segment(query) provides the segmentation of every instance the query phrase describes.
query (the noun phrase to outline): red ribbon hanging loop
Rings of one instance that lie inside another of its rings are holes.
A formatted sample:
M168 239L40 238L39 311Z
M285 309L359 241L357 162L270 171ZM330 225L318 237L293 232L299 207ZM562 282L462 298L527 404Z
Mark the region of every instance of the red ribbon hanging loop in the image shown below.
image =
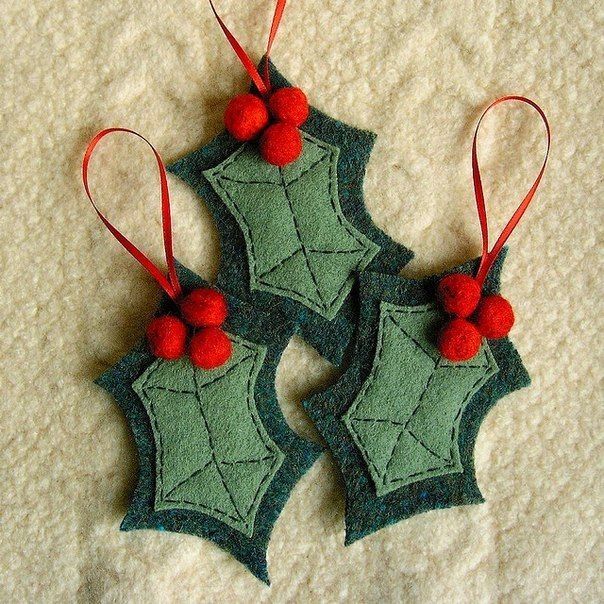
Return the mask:
M474 190L482 237L482 257L476 277L478 283L482 286L489 271L505 243L517 225L533 198L543 176L547 162L550 148L551 136L550 127L544 112L536 103L529 99L521 96L504 96L491 103L484 111L477 124L472 145L472 166ZM477 154L477 136L481 124L488 111L497 105L507 101L518 101L528 104L538 112L546 128L547 144L544 161L536 179L526 195L499 236L493 247L489 252L489 239L487 214L481 178Z
M171 299L176 300L181 296L182 290L177 276L173 251L171 217L169 191L165 166L159 154L152 144L143 136L132 130L124 128L108 128L100 132L91 140L84 154L82 165L82 179L87 196L98 216L110 232L118 241L151 275ZM168 277L138 248L115 227L111 223L98 208L94 201L89 187L88 176L89 163L95 148L104 137L115 132L123 132L135 135L146 143L154 153L159 172L161 189L161 209L164 250L168 271Z
M286 0L277 0L272 22L266 50L264 70L264 78L261 76L254 63L218 14L216 9L212 0L208 0L211 8L222 30L238 58L246 70L259 92L264 96L270 93L271 87L269 73L269 58L273 43L277 33L286 4Z

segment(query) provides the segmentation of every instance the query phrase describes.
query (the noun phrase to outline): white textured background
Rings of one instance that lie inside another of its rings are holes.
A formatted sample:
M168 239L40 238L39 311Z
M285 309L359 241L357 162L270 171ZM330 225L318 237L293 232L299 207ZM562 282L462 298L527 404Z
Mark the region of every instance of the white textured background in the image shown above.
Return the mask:
M100 127L125 125L150 137L168 162L207 141L221 129L221 115L227 99L246 88L246 79L203 0L30 0L19 0L2 5L0 64L0 242L2 295L0 299L0 601L5 602L546 602L602 602L602 486L601 315L602 163L601 158L602 24L597 3L586 0L513 1L291 0L273 54L279 69L307 92L313 104L335 117L379 133L365 185L368 208L377 224L418 254L405 273L426 275L479 253L479 233L473 205L469 156L472 131L483 106L499 95L518 92L536 99L550 116L554 138L550 165L536 200L514 236L504 275L504 290L519 317L512 336L532 376L533 386L505 398L485 420L476 447L477 473L487 504L424 514L343 548L343 500L334 466L325 456L298 485L274 530L268 556L273 586L268 590L223 551L199 538L149 532L117 532L135 479L136 452L119 408L91 380L126 353L141 335L159 297L158 288L104 230L84 199L78 170L86 143ZM161 251L156 176L144 145L117 136L97 154L93 178L96 195L113 220L159 260ZM534 112L510 106L496 110L484 126L481 148L493 227L498 231L537 171L543 148L543 131ZM171 178L177 257L208 279L215 275L219 259L218 239L208 211L183 184ZM313 437L299 400L337 374L299 339L287 348L278 375L278 395L293 427ZM265 0L218 0L223 16L256 59L261 55L274 3Z

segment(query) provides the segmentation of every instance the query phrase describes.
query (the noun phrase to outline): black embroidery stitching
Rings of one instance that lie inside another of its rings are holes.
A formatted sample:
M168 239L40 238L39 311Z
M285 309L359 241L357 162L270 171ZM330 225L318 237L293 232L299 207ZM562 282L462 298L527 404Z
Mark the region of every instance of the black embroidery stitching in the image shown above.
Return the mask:
M300 231L297 217L295 214L293 205L290 196L290 194L283 175L283 169L279 168L280 175L285 197L289 206L298 240L301 246L301 250L316 291L317 296L325 308L325 302L321 294L320 289L306 252L305 245L302 240L302 236Z
M353 429L352 422L387 423L404 426L392 450L383 475L369 456L365 447L361 447L365 458L373 468L376 474L381 477L384 487L389 483L406 481L417 476L430 474L431 472L445 470L455 466L454 460L455 452L455 426L470 397L475 394L474 390L482 380L487 381L489 365L487 357L486 364L461 366L457 365L443 365L439 357L420 397L419 402L405 423L382 419L364 418L349 418ZM453 421L450 435L451 443L449 449L449 459L444 458L433 451L414 434L407 426L421 405L422 399L439 367L462 369L470 369L475 368L487 370L485 374L479 377L469 390L460 407ZM395 450L404 432L408 433L425 449L444 463L435 467L403 477L387 479L387 473ZM418 341L414 338L392 318L391 314L420 314L425 313L426 309L409 310L408 312L402 309L387 309L384 318L390 320L392 324L405 334L415 345L431 359L433 358L421 345ZM383 350L384 337L382 332L376 353L374 366L371 372L370 379L372 383L375 378L375 367L379 366Z
M209 446L211 453L212 459L215 465L222 484L228 495L232 505L239 516L242 523L246 526L248 525L242 516L227 485L217 460L214 445L213 438L200 398L200 390L204 387L199 385L197 373L195 371L193 377L196 388L196 398L201 417L207 432Z
M262 274L257 274L256 252L249 223L236 204L232 196L223 184L222 180L236 181L234 179L224 176L224 172L242 152L246 145L242 145L231 157L218 167L208 173L226 196L247 230L246 242L250 248L248 255L248 262L257 282L267 288L283 292L288 298L304 300L311 309L320 308L323 313L329 313L334 303L342 294L345 288L350 287L354 279L353 274L343 281L342 285L328 303L323 299L314 275L307 260L307 264L321 304L302 293L293 289L269 283L263 280L264 277L303 250L299 249L294 251L291 255L281 260L279 264ZM366 264L367 256L375 256L378 252L371 248L367 249L356 230L344 217L340 207L339 211L334 199L338 199L336 164L333 160L333 151L317 139L311 140L303 133L304 140L312 143L327 153L317 160L294 179L287 183L280 168L282 182L280 186L284 189L295 223L295 217L287 189L292 184L296 182L329 156L330 161L329 166L329 200L339 223L361 248L364 253L358 265ZM253 184L263 184L280 185L271 182L249 181ZM312 249L312 253L340 253L336 251L330 252ZM303 245L297 225L295 224L296 231L301 245ZM341 253L352 254L358 250L348 250ZM365 237L372 244L380 248L373 240ZM247 181L237 181L243 184ZM333 192L334 183L336 188Z
M411 418L416 412L421 405L423 398L425 395L435 376L440 363L438 360L430 375L419 398L418 404L407 421L405 427L401 431L390 453L388 462L384 471L383 478L383 484L386 485L388 472L394 457L394 453L401 440L404 433L408 431L407 427Z
M273 456L265 456L265 457L253 459L249 459L230 461L220 461L219 463L223 465L233 465L251 463L255 463L265 461L267 461L273 458Z
M245 184L262 185L279 186L279 183L275 183L270 181L252 180L247 181L241 180L226 176L224 174L220 174L220 178L236 184Z
M212 460L208 460L205 464L196 470L188 477L180 481L169 490L166 494L166 498L169 498L174 492L178 488L190 480L194 477L202 472L211 464Z
M189 394L193 395L196 393L193 391L183 391L160 386L154 385L149 386L145 385L145 391L152 390L156 390L165 391L178 394Z
M176 393L184 392L155 386L146 386L152 376L161 367L160 363L148 374L141 388L149 404L151 420L158 442L160 468L156 468L156 473L159 477L158 484L162 501L175 504L182 503L199 508L203 508L239 523L248 531L251 527L251 523L243 518L238 508L219 468L219 464L230 465L235 462L220 462L216 460L211 432L202 408L199 391L218 380L223 378L245 361L250 359L253 355L248 355L221 375L199 387L196 374L193 369L193 377L196 387L196 391L184 391L185 394L194 394L196 399L207 434L212 458L222 483L238 516L236 517L219 509L199 502L195 502L183 499L178 500L170 499L169 496L176 488L207 467L208 463L172 488L168 493L164 494L163 470L164 464L164 450L161 432L157 424L155 408L152 400L147 394L148 389L169 390ZM270 444L274 445L274 451L265 443L258 425L259 417L257 418L252 408L254 400L254 393L251 387L251 373L247 382L247 406L259 439L271 455L251 461L263 461L271 458L275 460L270 469L259 484L246 514L247 517L255 504L258 496L267 480L274 478L272 474L274 467L282 462L284 454L272 440L269 434L264 430ZM238 342L243 348L253 353L257 351L238 338Z
M256 253L254 241L250 234L251 230L249 223L243 214L239 210L234 200L228 190L222 185L220 180L215 181L229 200L247 230L248 234L246 241L251 249L251 253L248 249L248 262L250 263L251 271L258 283L266 287L283 292L291 297L294 295L306 301L308 307L313 308L318 306L317 302L302 293L289 288L280 287L280 286L262 281L257 274L255 257ZM300 250L296 250L292 255L287 257L282 261L287 261Z

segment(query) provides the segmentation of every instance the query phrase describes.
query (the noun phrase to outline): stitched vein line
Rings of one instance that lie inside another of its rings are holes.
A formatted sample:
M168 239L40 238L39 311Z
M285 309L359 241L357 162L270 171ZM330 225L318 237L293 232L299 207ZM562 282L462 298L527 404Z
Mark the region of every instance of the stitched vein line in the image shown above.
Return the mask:
M208 440L210 448L212 459L216 467L217 472L219 476L223 486L226 491L233 506L238 515L241 522L247 527L247 523L242 516L227 485L219 465L216 458L214 443L212 434L204 412L199 392L205 385L200 386L198 380L197 372L194 372L194 380L197 392L196 397L201 416L208 435Z
M390 483L398 482L409 481L409 479L423 476L429 477L427 475L432 472L442 472L447 469L454 467L454 463L444 463L444 464L423 470L419 472L416 472L405 477L397 477L389 479Z
M227 176L220 172L219 177L223 180L233 183L238 184L253 184L264 185L279 186L279 184L271 181L255 180L242 180L234 178Z
M323 155L302 172L295 178L287 183L285 186L289 186L297 182L307 174L318 165L327 157L330 155L329 150L323 149L327 151L327 153Z
M351 421L359 422L374 423L387 423L392 425L404 427L405 423L394 420L378 418L364 418L350 417Z
M260 420L253 404L252 374L248 375L247 388L247 395L248 409L258 436L269 455L253 459L217 462L211 432L202 408L202 404L199 391L218 380L224 377L243 362L249 359L253 355L247 355L223 374L215 379L200 386L197 379L197 374L193 373L196 388L196 392L169 389L161 387L147 386L148 382L161 366L159 364L148 374L142 386L142 390L149 405L151 420L157 438L159 459L160 466L157 473L159 477L159 489L162 501L169 503L190 505L198 509L202 508L221 516L242 524L247 530L250 524L242 516L219 468L219 464L227 466L231 465L274 460L269 471L258 486L246 515L250 513L264 485L271 477L276 463L280 463L279 453L282 457L283 455L278 448L274 452L269 445L273 443L265 430L264 437L269 439L268 444L265 440L258 424ZM193 394L196 399L208 436L212 459L203 466L181 481L164 495L163 471L164 461L164 449L162 435L157 424L154 403L146 392L153 389L168 390L177 393ZM223 485L238 516L238 518L220 509L212 507L200 502L183 499L178 500L170 498L174 490L208 467L213 461ZM248 351L253 353L254 349L243 341L239 341L240 345Z
M219 463L223 465L233 465L249 463L255 463L265 461L272 459L273 455L269 455L260 458L252 459L247 459L231 461L220 461Z
M430 448L418 437L410 430L406 428L403 429L419 444L427 451L434 456L440 460L447 463L451 461L451 460L443 457L439 454L434 451Z
M290 193L286 184L282 168L279 168L279 171L286 199L288 203L292 216L297 237L300 243L302 252L304 257L307 268L311 276L311 278L315 287L316 293L323 306L323 311L327 310L325 302L321 294L318 283L311 266L301 234L297 217L294 210L293 204L290 197Z
M258 279L262 279L266 277L274 272L279 268L286 262L292 259L297 255L302 252L302 248L294 251L291 255L284 258L271 268L264 272L258 275Z
M304 294L290 288L286 288L262 281L260 275L259 277L255 259L256 251L253 239L251 235L251 228L248 221L238 208L232 196L222 183L220 179L216 179L216 183L224 193L232 207L236 216L240 219L243 224L242 230L245 229L244 233L246 242L249 247L247 256L250 267L250 271L254 276L258 283L270 289L281 291L290 295L287 297L296 296L304 300L310 308L320 308L315 301ZM288 260L298 251L284 259Z
M326 250L307 247L308 252L321 254L328 255L333 255L335 254L340 255L355 254L364 251L364 248L348 250Z
M407 427L419 409L423 401L425 395L435 376L437 371L441 366L441 360L440 357L437 361L421 395L419 401L417 405L411 414L406 421L404 429L408 431Z
M427 391L433 380L440 362L440 360L438 360L436 366L433 371L430 375L426 383L423 391L420 396L418 404L413 412L406 422L405 427L401 431L391 451L388 462L384 471L383 484L386 484L386 481L390 479L388 477L388 473L393 459L394 453L396 449L402 438L403 433L408 431L407 427L411 419L417 410L420 406Z
M154 385L146 386L145 384L145 389L146 391L151 390L156 390L165 391L178 394L189 394L194 395L195 393L194 391L186 390L181 390L165 387Z
M211 385L224 378L238 368L241 364L250 359L254 355L248 355L239 360L236 364L230 367L220 375L207 382L205 382L198 388L203 389ZM198 402L201 402L198 392L195 392Z
M419 341L406 331L407 330L398 324L389 313L388 317L396 328L406 335L419 350L425 354L434 364L435 361L433 355L429 351L425 349ZM440 361L440 356L436 361L437 365Z
M357 265L357 271L364 268L378 252L366 246L370 244L377 245L372 239L364 236L353 227L344 216L338 202L336 163L333 159L333 150L318 140L312 140L303 132L304 139L326 152L323 156L315 161L295 178L286 184L282 169L279 169L283 188L293 216L297 235L302 245L307 266L321 304L302 293L291 288L275 285L262 280L268 274L300 251L296 251L288 257L281 260L279 264L262 274L257 274L254 245L249 224L235 203L233 199L221 180L243 184L260 184L275 185L279 184L268 181L241 181L224 175L224 171L228 168L243 151L246 145L242 145L234 154L217 169L209 173L226 196L247 230L246 240L250 248L248 258L251 270L258 284L262 285L270 291L280 292L294 299L302 300L312 309L320 309L323 313L327 313L342 295L345 289L350 286L353 280L352 271L343 282L337 292L327 303L323 297L309 262L306 252L328 254L351 254L364 251L363 255ZM309 249L302 243L296 219L289 196L288 187L302 178L326 158L330 158L329 165L328 199L339 223L362 249L356 250L337 251Z
M453 366L443 366L439 357L420 397L419 402L405 423L379 418L364 418L350 417L350 425L359 440L359 445L364 453L365 458L373 468L376 474L381 476L383 484L405 481L418 476L425 475L435 471L441 471L455 466L455 438L458 421L468 401L475 393L481 382L485 381L486 374L481 375L472 386L464 398L453 421L450 437L449 460L433 451L414 434L407 426L422 404L422 400L438 368L442 367L460 369L470 369L475 368L489 370L488 357L485 365ZM387 423L403 427L392 450L385 470L383 474L369 456L366 447L362 445L362 441L354 428L353 421L358 421L372 423ZM393 458L394 452L400 441L405 431L428 452L444 462L442 465L399 478L388 478L387 474ZM390 319L393 325L403 333L423 352L431 359L432 358L416 339L411 336L408 332L394 321L391 315L395 313L400 314L421 314L427 312L423 309L406 311L395 309L389 309L384 317L376 354L376 358L365 391L370 387L375 380L375 370L380 364L384 348L384 334L383 327L386 319Z
M204 465L195 471L188 477L180 481L175 485L166 493L166 497L170 497L170 496L176 489L184 484L190 480L194 477L203 472L212 462L212 460L208 460Z

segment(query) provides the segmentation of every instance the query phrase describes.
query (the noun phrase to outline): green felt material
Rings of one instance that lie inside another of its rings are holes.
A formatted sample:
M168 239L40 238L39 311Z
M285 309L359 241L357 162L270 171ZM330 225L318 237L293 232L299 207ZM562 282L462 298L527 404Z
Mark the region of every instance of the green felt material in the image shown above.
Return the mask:
M436 476L463 471L457 444L458 430L462 412L472 396L496 373L498 369L486 340L476 357L464 363L452 363L442 358L435 344L435 336L443 318L435 305L402 306L381 302L376 353L371 372L358 395L344 417L345 424L367 463L378 495L383 495L408 484Z
M122 530L149 529L187 533L208 539L232 554L262 581L269 583L266 559L266 551L272 529L294 486L321 453L321 448L300 438L288 427L277 400L274 388L275 373L281 354L295 330L295 321L269 309L260 309L226 293L229 313L225 328L235 342L235 355L226 367L207 372L192 369L186 361L167 363L154 358L144 340L130 353L100 376L98 383L112 394L125 415L134 437L138 455L138 481L127 512L121 526ZM209 284L181 265L176 266L185 293ZM170 434L161 449L167 457L156 466L159 452L149 409L151 414L161 418L161 435ZM262 451L274 459L275 466L260 470L244 456L251 452L258 460ZM161 304L157 314L176 311L167 297ZM197 483L195 473L207 461L211 461L203 478ZM170 508L157 503L167 496L180 501ZM251 378L253 395L246 398L244 383ZM224 494L237 492L230 509ZM216 512L202 511L202 505L213 505ZM250 421L258 428L260 436L254 438ZM209 420L207 428L199 424L203 414ZM188 507L180 503L185 497L195 505ZM159 390L157 386L174 389L174 394ZM225 472L230 462L244 461ZM221 436L209 445L209 434ZM266 481L262 486L257 482L261 472ZM261 491L255 500L252 485ZM174 426L166 415L172 409ZM218 467L228 488L220 481ZM187 415L191 420L187 428Z
M233 346L233 356L225 365L211 372L194 367L188 358L170 362L157 359L133 385L133 389L140 397L150 418L156 445L156 489L154 506L155 510L179 508L197 510L211 515L250 536L253 532L255 516L261 499L283 460L283 455L264 429L255 405L254 388L257 376L266 354L266 348L230 335Z
M237 167L240 183L225 181L231 190L239 192L238 199L230 203L224 189L205 177L241 149L242 145L224 132L206 145L193 151L168 167L171 172L190 185L208 206L214 217L221 241L221 262L216 285L241 299L267 309L273 309L297 322L297 332L333 364L341 364L355 330L358 311L358 292L350 277L351 268L396 274L412 257L412 252L396 243L374 225L365 207L363 197L363 179L375 138L375 134L348 126L311 106L309 117L303 126L305 151L301 159L283 170L292 179L302 176L293 186L295 210L284 212L284 197L280 195L274 204L275 190L286 190L277 180L278 170L273 168L267 184L251 185L248 181L258 179L256 154L250 163L244 150ZM301 207L303 186L314 211L318 210L313 200L318 194L323 202L309 229L308 218L313 218L310 208ZM319 159L324 150L316 145L322 145L329 155L304 176L302 167L315 153ZM271 81L277 89L291 84L270 64ZM338 241L336 247L345 251L344 255L324 253L335 249L330 237L334 218L338 224L333 232ZM293 215L300 218L298 225L301 237L292 233ZM333 175L325 175L336 166L337 194ZM324 202L337 199L337 204L330 209ZM285 264L278 267L275 262L289 257ZM263 251L250 253L253 244ZM239 213L235 208L247 205L244 211ZM245 187L245 198L238 186ZM244 223L244 218L250 225L249 230Z
M214 189L236 218L245 238L251 290L262 290L296 300L327 319L331 319L336 315L352 288L355 272L363 270L379 251L379 247L352 226L342 213L338 196L337 167L339 150L308 134L303 134L303 153L297 161L283 168L270 165L261 157L256 144L244 144L218 166L203 173Z
M501 397L530 383L529 377L516 350L508 339L491 340L477 359L488 359L486 375L474 374L474 379L487 380L476 389L464 379L476 368L454 370L461 380L458 385L442 382L442 386L431 392L431 404L422 405L406 428L392 423L410 415L405 405L418 397L417 389L422 382L427 383L429 370L436 379L449 378L451 369L441 360L442 368L434 372L427 357L434 359L433 341L437 337L433 314L425 309L433 308L438 282L443 275L437 275L420 280L405 279L393 275L365 272L360 275L361 306L358 332L350 366L332 387L306 400L304 405L329 447L341 471L346 490L346 545L387 526L418 513L453 506L483 502L475 477L473 454L475 440L484 417ZM409 431L413 432L439 456L457 461L462 471L453 471L447 467L411 481L404 477L415 467L426 473L429 456L410 443ZM409 314L409 308L417 310L414 320L397 316L393 344L389 335L383 338L387 346L394 346L383 363L377 362L380 331L387 311L402 309L400 315ZM359 408L364 417L386 419L378 429L376 421L356 440L350 430ZM505 254L503 250L485 282L485 293L499 293L500 272ZM458 399L436 415L431 405L439 405L450 398L452 387L459 394L470 390L469 400L460 404ZM387 477L403 477L398 487L378 492L376 488L380 468ZM442 423L456 430L455 447L447 456ZM406 443L397 445L399 454L387 468L391 457L387 445L393 446L401 433ZM473 274L479 263L470 262L452 271ZM364 454L360 449L369 443L373 446ZM456 408L461 417L450 419ZM370 471L372 459L378 470ZM410 346L412 339L417 340L419 346ZM398 375L396 360L399 355Z

